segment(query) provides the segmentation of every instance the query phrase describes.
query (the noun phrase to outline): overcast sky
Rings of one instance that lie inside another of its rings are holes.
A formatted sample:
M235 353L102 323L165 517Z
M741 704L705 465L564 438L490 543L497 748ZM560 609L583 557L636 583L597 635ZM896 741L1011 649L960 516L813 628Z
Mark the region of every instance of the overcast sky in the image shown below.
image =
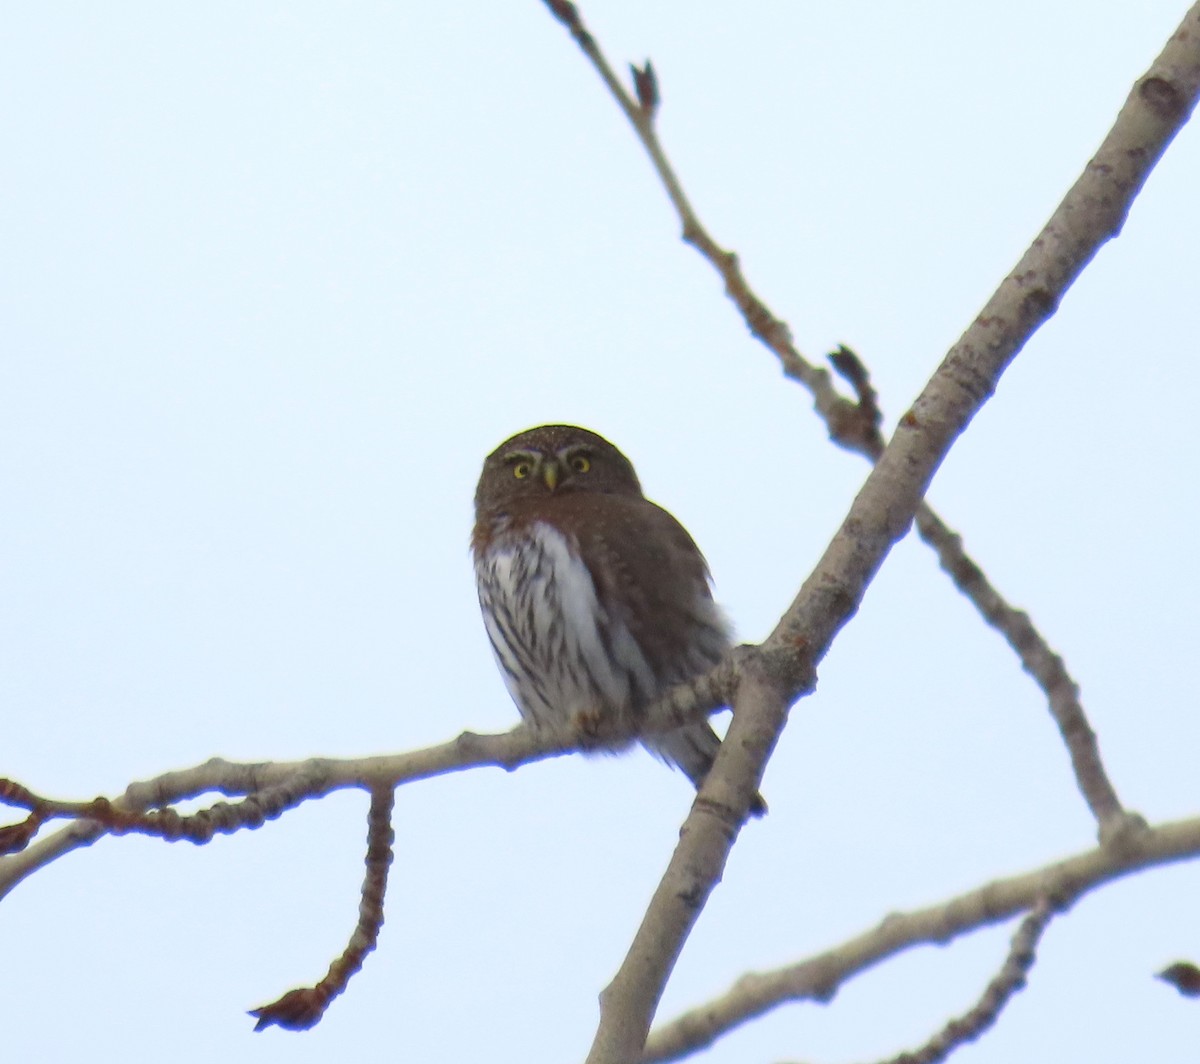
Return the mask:
M482 456L517 429L563 419L601 431L632 457L648 494L680 517L704 550L742 640L765 637L837 527L867 468L829 445L807 397L751 338L708 267L690 250L631 130L570 38L539 3L10 3L0 44L0 772L52 796L85 798L218 755L246 761L396 752L516 722L480 625L466 544ZM345 793L200 849L139 838L108 839L45 868L0 903L0 1012L6 1061L78 1061L581 1061L592 1038L598 993L617 968L675 841L693 791L682 776L639 753L459 774L398 793L396 855L380 947L314 1032L253 1034L245 1011L322 976L354 926L362 866L366 797ZM1187 8L1183 0L962 2L685 4L595 0L581 9L615 65L652 58L662 86L661 137L702 217L812 359L842 342L862 353L893 424L1065 193ZM936 478L930 496L1006 596L1029 611L1076 676L1118 793L1154 822L1198 812L1196 444L1200 134L1187 127L1150 179L1121 236L1100 255L1013 366ZM742 973L798 960L907 910L1089 848L1096 836L1041 694L914 538L899 545L823 665L817 694L798 705L762 784L772 813L746 829L665 994L662 1020L721 991ZM1092 894L1049 928L1028 987L963 1062L1189 1060L1200 1044L1200 1009L1151 977L1173 959L1200 960L1200 865L1155 870ZM709 1063L870 1060L911 1048L973 1003L1004 957L1012 924L939 949L917 949L853 981L829 1006L791 1005L728 1037L705 1055Z

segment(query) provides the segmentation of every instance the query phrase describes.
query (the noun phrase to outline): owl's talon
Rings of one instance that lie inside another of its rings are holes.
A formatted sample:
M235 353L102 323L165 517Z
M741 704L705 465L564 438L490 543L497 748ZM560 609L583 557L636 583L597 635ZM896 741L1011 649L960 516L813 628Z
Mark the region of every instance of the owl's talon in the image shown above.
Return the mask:
M572 732L578 738L583 749L587 750L597 748L606 744L605 740L611 738L606 715L598 709L591 708L577 711L571 716L570 723Z

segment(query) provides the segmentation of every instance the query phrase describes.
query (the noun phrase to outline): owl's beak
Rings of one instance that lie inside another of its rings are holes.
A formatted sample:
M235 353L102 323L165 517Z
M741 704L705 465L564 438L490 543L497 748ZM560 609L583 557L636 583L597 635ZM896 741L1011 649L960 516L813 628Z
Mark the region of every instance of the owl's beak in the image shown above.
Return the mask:
M543 478L546 485L551 492L555 491L559 478L559 467L556 461L550 461L545 464L543 468Z

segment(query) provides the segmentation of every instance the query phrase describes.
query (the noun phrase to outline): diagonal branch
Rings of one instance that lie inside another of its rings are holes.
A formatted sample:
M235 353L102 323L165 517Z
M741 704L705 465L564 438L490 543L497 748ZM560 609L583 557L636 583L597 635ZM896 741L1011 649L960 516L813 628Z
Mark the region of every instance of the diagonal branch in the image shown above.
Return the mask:
M856 403L839 395L829 373L806 360L794 344L789 325L774 314L745 281L737 255L722 248L703 226L669 161L654 128L658 94L656 78L648 61L644 70L633 68L639 100L635 101L619 81L574 4L545 0L556 18L567 27L627 117L648 155L681 223L684 241L694 246L722 277L728 297L734 302L752 334L777 356L785 375L807 387L814 399L814 407L836 443L875 462L884 446L877 427L877 412L862 364L845 347L829 357L835 368L854 385L860 400ZM1117 836L1127 824L1135 828L1140 821L1127 817L1101 762L1097 742L1066 666L1035 628L1027 614L1007 604L963 548L961 540L924 501L917 514L918 533L937 553L941 566L987 622L1001 633L1046 695L1052 715L1068 749L1077 784L1100 827L1101 839ZM654 107L643 106L640 99L647 80L653 89ZM864 388L871 401L864 402Z
M944 359L879 458L829 547L762 649L764 655L743 672L729 731L682 831L680 841L622 965L601 999L601 1019L587 1064L624 1064L639 1057L666 980L709 892L719 879L741 823L721 814L732 809L745 817L747 788L756 789L766 761L785 722L788 708L857 606L892 546L907 532L935 472L957 438L994 391L1005 369L1040 325L1051 316L1064 294L1102 245L1117 234L1134 199L1155 163L1189 116L1200 90L1200 4L1195 6L1145 77L1138 81L1100 149L1013 270ZM588 54L598 54L573 5L562 0L546 1ZM719 800L731 793L745 796L739 807Z
M828 371L807 361L794 346L788 324L776 317L748 285L742 273L737 254L721 249L700 221L662 147L653 126L655 110L642 108L625 90L591 33L587 30L575 4L559 0L544 0L554 16L567 28L628 119L648 155L681 222L684 241L694 246L724 279L727 296L735 303L753 334L777 355L785 374L805 385L814 396L816 410L828 425L832 436L845 446L857 450L859 433L851 428L861 420L856 404L838 394Z
M586 1064L624 1064L639 1059L652 1017L672 969L712 890L721 878L728 855L746 817L764 765L783 724L795 678L772 677L760 658L747 666L736 699L733 721L680 833L680 839L617 975L600 995L601 1020Z
M989 625L996 629L1016 652L1023 665L1047 696L1048 706L1070 756L1077 785L1099 825L1101 842L1114 841L1127 830L1136 830L1143 822L1139 816L1125 812L1101 760L1097 739L1089 723L1079 697L1079 690L1061 657L1052 650L1027 613L1008 604L962 547L961 536L953 532L925 502L916 514L916 526L921 538L933 548L943 569L948 573L957 588L973 603Z

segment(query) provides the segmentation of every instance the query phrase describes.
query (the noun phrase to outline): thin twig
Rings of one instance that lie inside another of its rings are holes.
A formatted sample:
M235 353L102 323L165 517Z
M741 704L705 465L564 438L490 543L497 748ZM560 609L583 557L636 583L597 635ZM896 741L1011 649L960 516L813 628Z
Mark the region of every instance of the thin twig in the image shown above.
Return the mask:
M322 781L320 773L299 771L276 785L252 788L243 800L235 803L217 802L207 808L186 814L159 803L147 808L138 808L100 796L86 803L40 798L25 824L12 826L7 832L14 838L24 835L26 826L38 826L47 819L71 819L94 823L99 833L117 835L133 833L157 837L169 842L188 841L198 845L206 844L219 834L231 834L244 829L255 829L316 795ZM25 838L0 849L0 853L17 853L29 840ZM174 795L170 801L180 801L185 795ZM0 780L1 785L11 781Z
M366 866L356 927L344 951L330 966L325 976L315 986L293 989L271 1004L252 1010L250 1014L256 1017L255 1032L274 1025L290 1030L305 1030L318 1023L334 998L344 992L351 978L360 970L367 955L375 949L384 920L384 902L389 868L393 859L392 845L394 840L391 818L394 804L394 790L385 784L371 787L371 803L368 815Z
M1136 830L1143 822L1139 815L1126 813L1103 766L1095 733L1091 728L1079 698L1079 690L1060 656L1053 652L1025 612L1010 605L989 582L985 574L963 549L961 536L953 532L927 504L922 504L916 515L916 527L921 537L936 551L941 567L993 628L1000 632L1046 695L1049 708L1069 753L1077 784L1100 827L1101 842L1116 842L1127 830Z
M999 972L989 983L978 1002L964 1014L951 1020L925 1044L915 1051L906 1051L888 1060L885 1064L940 1064L956 1049L977 1038L995 1023L1003 1009L1017 992L1024 987L1026 978L1036 958L1036 947L1054 912L1053 908L1043 897L1022 921L1011 942L1010 949Z
M648 154L681 222L683 239L694 246L724 279L727 294L739 309L751 332L775 353L787 375L804 384L814 396L816 408L829 427L832 437L852 449L857 449L858 431L843 435L845 427L857 425L860 416L855 404L839 395L827 370L810 364L795 347L787 324L775 316L750 288L742 274L737 255L720 247L699 220L659 142L652 117L627 92L583 22L576 5L562 0L543 0L554 16L565 26L594 67L631 124Z

